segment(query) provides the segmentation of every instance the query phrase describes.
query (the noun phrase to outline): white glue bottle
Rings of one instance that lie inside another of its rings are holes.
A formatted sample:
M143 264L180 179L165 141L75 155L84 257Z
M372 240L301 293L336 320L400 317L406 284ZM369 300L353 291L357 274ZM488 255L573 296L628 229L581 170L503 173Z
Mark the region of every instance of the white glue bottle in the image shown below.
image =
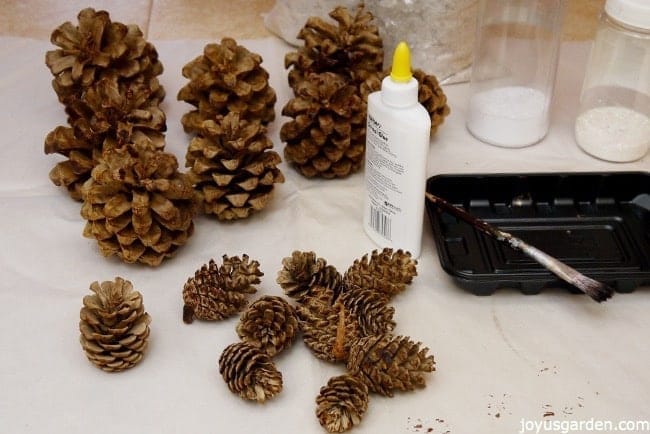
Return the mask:
M418 81L412 77L409 46L401 41L395 49L391 73L382 81L381 90L370 94L368 98L366 135L365 196L363 226L369 237L379 246L407 250L416 259L420 254L424 214L425 190L431 121L428 112L418 101Z

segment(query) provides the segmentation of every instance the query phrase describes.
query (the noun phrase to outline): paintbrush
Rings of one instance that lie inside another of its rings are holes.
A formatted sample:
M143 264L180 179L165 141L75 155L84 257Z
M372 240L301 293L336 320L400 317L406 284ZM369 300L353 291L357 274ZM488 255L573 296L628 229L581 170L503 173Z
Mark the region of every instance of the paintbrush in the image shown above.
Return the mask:
M564 263L507 232L503 231L472 215L463 209L455 206L443 199L430 193L425 192L427 199L434 203L441 209L467 223L500 242L506 244L515 250L521 252L541 265L561 279L588 295L597 302L601 302L611 297L614 291L611 287L586 276Z

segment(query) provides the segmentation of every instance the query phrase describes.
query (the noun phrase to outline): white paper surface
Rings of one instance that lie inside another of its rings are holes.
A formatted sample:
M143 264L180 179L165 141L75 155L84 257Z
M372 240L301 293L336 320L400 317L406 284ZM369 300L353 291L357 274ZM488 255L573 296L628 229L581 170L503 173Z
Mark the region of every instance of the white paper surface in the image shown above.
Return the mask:
M0 255L0 433L322 433L315 416L315 398L321 386L344 369L315 359L300 340L275 360L284 377L284 391L265 405L246 402L229 392L215 367L223 348L236 340L236 317L223 322L183 324L181 287L194 270L211 258L245 253L260 261L264 274L258 295L282 293L275 281L282 259L294 250L312 250L343 271L357 258L375 248L361 228L362 172L342 180L307 180L282 163L287 182L277 185L275 198L266 210L241 222L221 223L206 217L197 217L195 234L176 256L156 269L102 258L94 241L82 237L81 206L49 181L47 174L58 158L42 153L45 134L66 120L50 84L51 75L43 63L48 41L0 37L0 100L3 108L0 118L0 225L3 243ZM425 389L388 398L373 395L358 433L513 433L521 431L521 419L569 421L593 418L612 421L650 419L650 351L647 344L650 327L650 292L645 288L598 305L586 297L553 290L531 297L505 290L488 297L477 297L459 289L441 269L429 228L425 228L423 251L413 285L394 300L398 334L407 334L429 347L438 364ZM650 157L629 164L613 164L593 159L578 149L571 134L588 44L563 45L551 131L543 142L525 149L501 149L478 142L464 129L467 84L445 87L452 113L432 141L428 174L500 172L650 170ZM106 374L87 362L77 339L80 304L92 281L113 279L117 275L129 279L143 295L145 307L152 317L150 345L142 363L120 374ZM163 106L168 121L167 148L183 163L188 140L178 120L190 107L174 98L185 81L180 72L183 64L200 54L206 41L154 41L166 70L161 80L168 93ZM277 118L270 129L278 153L283 154L278 132L284 119L278 114L290 95L282 58L288 47L274 38L240 42L262 55L278 95Z

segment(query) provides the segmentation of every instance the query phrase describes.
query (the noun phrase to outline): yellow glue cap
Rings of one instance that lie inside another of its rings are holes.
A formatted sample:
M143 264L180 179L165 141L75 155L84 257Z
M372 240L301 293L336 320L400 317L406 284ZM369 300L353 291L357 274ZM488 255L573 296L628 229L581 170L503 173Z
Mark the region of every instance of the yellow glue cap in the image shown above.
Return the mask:
M402 41L397 46L394 51L392 67L390 75L391 79L396 82L408 82L412 77L410 59L410 50L406 42Z

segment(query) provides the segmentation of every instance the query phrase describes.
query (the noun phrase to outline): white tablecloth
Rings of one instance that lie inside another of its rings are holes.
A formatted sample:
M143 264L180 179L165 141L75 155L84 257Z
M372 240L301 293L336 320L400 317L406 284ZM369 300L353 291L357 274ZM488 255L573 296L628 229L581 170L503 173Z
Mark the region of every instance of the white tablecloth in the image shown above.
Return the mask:
M102 258L94 241L82 237L80 205L50 183L47 174L58 158L42 153L45 134L66 119L51 87L43 54L53 47L46 41L0 37L0 100L3 108L0 118L0 230L0 432L5 433L262 433L323 433L315 417L315 395L331 376L344 372L342 366L328 364L313 357L300 340L275 360L284 377L284 391L265 405L246 402L230 393L217 371L216 362L224 346L236 341L235 318L217 323L199 322L187 325L181 321L183 284L195 269L212 258L245 253L260 261L264 274L257 295L282 293L275 281L282 259L294 250L312 250L342 271L359 257L375 248L361 229L362 172L342 180L307 180L282 163L287 180L276 188L275 198L266 210L245 221L226 223L198 216L194 235L175 257L156 269ZM424 389L387 398L372 394L367 414L355 433L519 433L522 420L650 420L650 350L647 343L650 330L650 293L647 289L616 297L600 306L586 297L553 290L532 297L505 290L488 297L477 297L459 289L440 267L430 230L426 228L417 277L408 291L395 298L397 332L423 342L436 357L437 367ZM650 156L630 164L612 164L591 158L578 149L571 134L588 44L565 44L562 49L551 132L543 142L525 149L501 149L478 142L464 128L467 84L445 87L452 113L432 141L427 174L496 172L650 170ZM150 345L142 364L121 374L105 374L87 361L78 342L78 311L92 281L113 279L117 275L129 279L144 296L145 307L152 317ZM183 162L188 140L178 121L189 106L174 99L185 80L180 73L183 64L201 53L205 41L154 41L166 70L160 80L169 94L163 105L168 120L167 149ZM283 66L284 45L274 38L240 42L262 55L278 95L277 118L269 129L278 151L283 153L278 134L283 118L278 114L290 95Z

